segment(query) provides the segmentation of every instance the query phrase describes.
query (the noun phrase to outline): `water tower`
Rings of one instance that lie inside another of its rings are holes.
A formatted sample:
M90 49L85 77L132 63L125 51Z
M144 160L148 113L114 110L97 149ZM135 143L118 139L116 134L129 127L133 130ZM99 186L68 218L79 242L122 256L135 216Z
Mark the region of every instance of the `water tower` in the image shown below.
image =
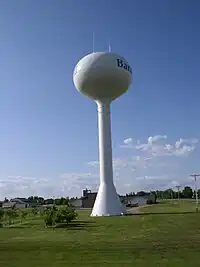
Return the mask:
M100 184L98 192L91 215L92 216L110 216L125 215L125 210L121 202L115 188L113 181L112 147L111 135L110 106L111 102L126 92L131 84L132 80L132 69L125 59L117 54L108 52L96 52L85 56L76 65L73 75L73 79L75 86L79 92L85 95L97 103L98 117L99 139L99 151L100 173Z

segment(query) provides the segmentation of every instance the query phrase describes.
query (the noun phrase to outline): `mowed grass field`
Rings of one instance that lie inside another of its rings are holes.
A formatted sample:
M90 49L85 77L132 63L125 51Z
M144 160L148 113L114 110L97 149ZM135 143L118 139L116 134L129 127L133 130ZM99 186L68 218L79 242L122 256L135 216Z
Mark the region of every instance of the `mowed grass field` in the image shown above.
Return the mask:
M199 267L200 243L200 213L195 213L195 206L193 201L182 201L179 203L176 201L169 201L143 208L136 212L142 212L131 216L118 217L90 218L89 211L79 211L79 218L68 228L63 228L49 229L44 227L43 221L39 216L28 221L22 225L14 225L13 228L4 228L0 229L0 266L13 267L62 267L79 266L83 267L100 266L111 266L115 267L122 266L153 267L157 266L168 267Z

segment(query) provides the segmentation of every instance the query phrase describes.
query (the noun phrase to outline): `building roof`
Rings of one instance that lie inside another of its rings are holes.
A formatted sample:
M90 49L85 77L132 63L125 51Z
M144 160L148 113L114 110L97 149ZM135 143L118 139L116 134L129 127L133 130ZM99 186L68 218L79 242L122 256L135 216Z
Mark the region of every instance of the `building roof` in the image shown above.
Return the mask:
M8 202L3 203L2 207L4 208L8 208L12 207L17 203L15 202L10 201Z
M16 202L22 204L29 204L32 205L30 204L34 205L38 203L37 202L33 200L31 200L24 198L14 198L9 201L14 202Z
M29 202L29 200L25 198L17 198L19 197L11 199L11 201L24 202L25 203Z
M11 199L10 202L14 203L12 202L22 204L24 204L28 203L20 199L16 198L13 199Z

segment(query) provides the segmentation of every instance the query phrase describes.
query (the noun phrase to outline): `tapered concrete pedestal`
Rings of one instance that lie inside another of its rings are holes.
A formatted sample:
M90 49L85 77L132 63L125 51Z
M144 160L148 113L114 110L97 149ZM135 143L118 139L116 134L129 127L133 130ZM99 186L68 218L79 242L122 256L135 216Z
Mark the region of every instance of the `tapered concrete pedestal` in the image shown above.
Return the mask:
M110 102L105 100L106 101L97 101L98 111L99 136L99 151L100 173L100 184L98 192L92 212L90 216L114 216L125 215L125 210L120 200L115 188L113 181L113 175L112 154L111 133L110 110Z

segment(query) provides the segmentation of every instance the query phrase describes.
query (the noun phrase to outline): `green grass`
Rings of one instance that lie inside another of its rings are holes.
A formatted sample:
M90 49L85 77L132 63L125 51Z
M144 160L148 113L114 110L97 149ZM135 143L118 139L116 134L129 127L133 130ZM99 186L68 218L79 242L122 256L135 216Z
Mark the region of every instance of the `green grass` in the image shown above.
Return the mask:
M195 267L199 267L200 239L200 213L183 213L195 210L194 202L190 201L186 201L180 203L168 201L168 202L146 207L141 210L141 215L136 215L123 217L89 218L89 211L79 211L79 216L78 221L74 222L69 228L46 229L40 217L27 220L22 226L17 224L10 228L4 228L0 229L0 266L13 267L64 267L79 266L83 267L104 266L110 266L117 267L122 266L153 267L157 266L166 267L186 267L190 266ZM171 213L173 214L158 214L161 212ZM174 212L183 212L177 214Z
M176 199L172 200L161 201L158 205L156 205L146 207L144 207L141 211L145 213L147 212L156 213L172 213L191 212L195 212L196 205L195 204L195 200L186 200L182 199L179 201Z

